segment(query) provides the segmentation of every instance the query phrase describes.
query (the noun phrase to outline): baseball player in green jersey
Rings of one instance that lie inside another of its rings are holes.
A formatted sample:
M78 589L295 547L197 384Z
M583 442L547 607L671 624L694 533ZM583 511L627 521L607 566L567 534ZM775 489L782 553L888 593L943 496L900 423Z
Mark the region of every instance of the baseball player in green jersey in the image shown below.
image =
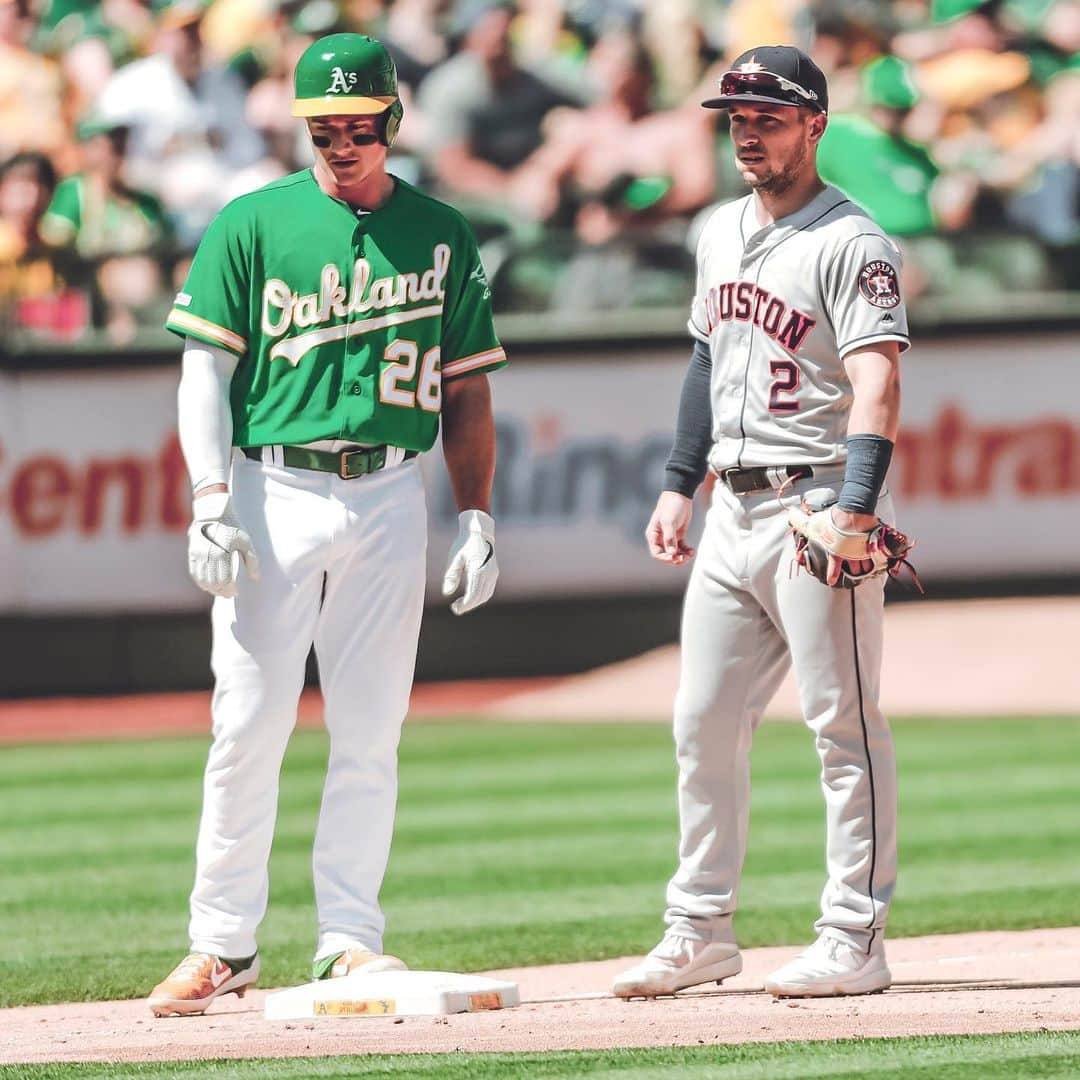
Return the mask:
M494 468L494 427L487 373L506 364L493 325L489 291L473 235L461 215L386 172L386 155L403 117L394 66L383 45L359 34L334 34L312 44L296 64L294 115L305 118L315 150L314 168L286 177L228 204L208 228L166 326L185 339L178 428L195 495L188 558L192 578L213 596L213 741L206 770L190 923L191 952L149 997L155 1015L200 1013L222 993L243 994L259 975L256 932L268 902L267 862L275 823L278 776L314 642L331 747L313 856L318 928L314 977L405 968L401 960L382 954L383 916L377 899L390 849L397 786L397 746L411 688L424 594L426 535L425 501L417 455L431 449L441 425L444 455L461 517L442 589L460 615L490 598L498 575L489 505Z
M688 327L696 343L681 395L674 445L646 539L653 558L676 566L696 555L686 542L694 493L709 468L717 480L682 611L680 680L674 710L680 820L679 865L667 888L666 935L643 961L615 978L614 992L621 996L656 996L737 974L742 966L733 926L748 825L753 731L788 667L793 669L806 722L815 735L826 814L826 881L815 943L764 981L774 996L860 995L889 987L883 937L896 878L896 789L894 752L888 724L878 705L885 574L902 537L888 526L894 511L885 481L900 414L899 355L908 345L907 320L898 285L899 251L866 214L818 177L815 152L829 120L826 77L806 54L791 46L762 46L738 57L705 107L728 109L736 163L752 193L716 209L702 229L697 252L697 285Z

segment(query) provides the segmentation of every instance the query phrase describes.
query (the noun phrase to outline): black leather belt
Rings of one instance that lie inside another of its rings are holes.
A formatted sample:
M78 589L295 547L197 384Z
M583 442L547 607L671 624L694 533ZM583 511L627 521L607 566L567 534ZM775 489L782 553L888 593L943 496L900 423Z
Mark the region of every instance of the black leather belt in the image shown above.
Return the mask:
M807 465L788 465L782 466L739 468L730 468L720 471L719 477L733 493L740 495L778 489L786 483L800 479L814 477L814 467Z
M301 446L282 446L284 467L306 469L333 473L347 480L376 472L386 466L388 446L382 445L337 451L325 451ZM242 452L251 460L263 461L262 447L245 447ZM405 450L403 461L419 456L417 450Z

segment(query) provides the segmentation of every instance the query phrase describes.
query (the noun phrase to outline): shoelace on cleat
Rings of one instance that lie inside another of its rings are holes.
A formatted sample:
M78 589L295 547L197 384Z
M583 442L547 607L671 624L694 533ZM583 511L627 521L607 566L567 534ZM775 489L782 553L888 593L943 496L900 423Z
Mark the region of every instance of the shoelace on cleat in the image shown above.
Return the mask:
M207 960L213 959L209 954L201 953L191 953L178 965L173 974L175 977L200 975Z

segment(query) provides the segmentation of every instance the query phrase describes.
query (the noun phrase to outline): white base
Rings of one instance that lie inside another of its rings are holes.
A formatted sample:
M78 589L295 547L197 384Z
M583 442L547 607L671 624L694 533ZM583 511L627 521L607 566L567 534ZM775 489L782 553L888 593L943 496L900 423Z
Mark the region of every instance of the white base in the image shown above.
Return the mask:
M328 1017L412 1016L441 1015L506 1008L520 1004L518 984L474 975L431 971L390 971L372 974L357 973L340 978L321 980L266 995L264 1017L269 1020L306 1019Z

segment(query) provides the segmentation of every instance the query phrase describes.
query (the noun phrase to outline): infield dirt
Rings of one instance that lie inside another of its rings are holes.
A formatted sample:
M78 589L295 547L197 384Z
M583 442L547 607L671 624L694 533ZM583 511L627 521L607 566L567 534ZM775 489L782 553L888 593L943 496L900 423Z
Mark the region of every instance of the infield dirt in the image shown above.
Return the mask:
M611 978L634 958L491 973L519 981L523 1002L515 1009L442 1017L378 1017L281 1022L263 1020L264 990L251 991L244 1000L226 997L202 1017L153 1019L144 1000L26 1007L0 1011L0 1063L201 1060L219 1058L287 1057L370 1053L522 1051L640 1047L940 1034L978 1034L1076 1029L1080 1024L1080 928L950 935L894 940L888 946L895 987L883 994L854 998L775 1001L761 989L763 977L799 950L787 947L746 950L743 973L720 988L652 1001L623 1002L608 995Z

